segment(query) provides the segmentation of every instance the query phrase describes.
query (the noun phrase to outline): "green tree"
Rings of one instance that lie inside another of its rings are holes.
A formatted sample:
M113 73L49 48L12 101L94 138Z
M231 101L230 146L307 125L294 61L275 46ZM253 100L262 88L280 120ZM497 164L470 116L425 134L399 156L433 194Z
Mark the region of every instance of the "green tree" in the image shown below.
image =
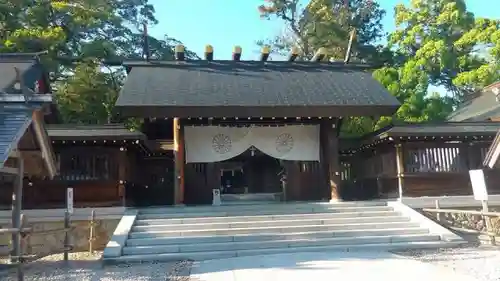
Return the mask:
M96 61L87 61L78 64L71 76L56 85L57 89L55 93L56 100L60 108L60 112L63 118L65 123L93 124L112 123L112 113L114 104L118 95L122 79L122 71L110 69L108 72L102 72L100 63Z
M374 72L374 76L394 95L400 100L403 104L395 116L394 122L402 121L413 122L439 121L444 120L457 104L463 101L464 96L495 81L500 80L499 64L500 36L498 20L475 18L474 14L468 11L463 0L412 0L409 6L401 5L395 6L395 17L396 29L389 37L388 47L394 51L394 58L390 64ZM442 95L436 93L428 94L430 86L437 86L445 89L450 94ZM387 123L387 119L382 122Z
M284 21L291 33L258 43L272 45L276 52L286 53L293 45L298 45L302 51L303 58L309 59L318 47L326 47L333 58L341 59L346 50L347 37L350 30L356 30L358 35L353 47L353 57L367 62L385 65L374 72L374 77L382 83L390 92L400 100L402 106L394 116L376 119L363 117L351 118L344 123L342 130L344 135L360 135L392 123L405 122L424 122L445 120L454 107L462 101L465 95L500 79L500 20L475 18L474 14L468 11L463 0L412 0L408 6L402 5L395 6L395 16L396 30L389 36L387 46L378 46L373 43L383 35L380 20L384 13L373 1L312 0L307 7L300 8L295 0L270 0L259 8L262 18L276 17ZM429 93L431 87L441 87L449 94Z
M383 46L377 45L377 41L384 36L381 21L386 12L375 1L367 0L312 0L306 7L301 7L298 0L266 0L264 4L258 7L261 17L265 19L277 18L282 21L286 28L286 32L273 38L258 42L258 45L268 45L272 47L273 52L283 55L287 55L293 46L300 48L300 59L308 60L314 55L315 51L322 47L327 50L328 57L338 60L344 60L347 50L350 34L355 29L356 36L351 49L353 60L360 60L371 63L380 64L393 58L392 53ZM342 136L356 136L364 134L375 129L377 121L370 117L353 117L344 121L342 128Z
M58 0L35 1L31 0L8 0L0 2L0 52L31 52L48 51L48 55L42 57L44 64L48 66L57 94L56 98L64 121L82 123L102 123L113 121L110 114L118 91L125 74L119 69L100 67L96 64L101 60L142 59L144 37L141 29L143 22L150 26L157 23L152 5L146 0L74 0L70 1ZM181 42L166 36L162 39L148 37L151 58L167 60L173 57L174 45ZM195 58L195 54L187 50L187 58ZM79 62L62 58L81 58Z
M389 40L391 47L397 48L397 51L406 57L404 63L397 66L402 69L401 76L403 82L407 84L419 84L423 81L436 86L443 86L459 100L467 93L492 83L500 78L498 71L498 51L500 47L500 20L475 18L474 14L468 11L463 0L441 0L437 1L423 0L412 0L409 7L398 5L395 10L396 31L391 34Z
M354 58L363 59L373 58L379 47L374 44L384 35L381 22L385 13L376 2L369 0L314 0L304 7L300 6L299 0L266 0L264 4L258 7L261 17L267 19L276 18L282 20L287 30L286 33L267 40L258 42L259 45L269 45L273 47L273 51L284 55L288 53L293 45L301 48L301 59L310 59L316 50L322 47L326 48L329 57L336 59L343 59L346 53L351 30L356 30L356 39L353 44L352 53Z

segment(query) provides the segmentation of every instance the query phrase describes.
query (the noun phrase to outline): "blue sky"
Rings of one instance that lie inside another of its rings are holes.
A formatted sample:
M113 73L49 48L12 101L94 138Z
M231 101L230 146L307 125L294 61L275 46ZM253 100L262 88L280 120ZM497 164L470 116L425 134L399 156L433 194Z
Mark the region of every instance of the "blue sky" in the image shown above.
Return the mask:
M151 35L160 38L166 34L183 42L186 47L196 52L202 57L205 44L211 44L214 48L215 59L230 59L232 51L234 45L240 45L243 50L242 59L247 60L258 59L259 48L255 44L256 40L270 38L280 33L283 28L282 23L276 20L268 20L260 19L257 7L265 1L261 0L149 0L155 7L159 24L149 29ZM500 18L500 9L493 8L499 0L467 0L468 9L480 17ZM383 23L385 28L389 32L394 29L393 16L393 7L399 3L408 3L410 0L377 0L387 12ZM306 5L308 0L303 0Z

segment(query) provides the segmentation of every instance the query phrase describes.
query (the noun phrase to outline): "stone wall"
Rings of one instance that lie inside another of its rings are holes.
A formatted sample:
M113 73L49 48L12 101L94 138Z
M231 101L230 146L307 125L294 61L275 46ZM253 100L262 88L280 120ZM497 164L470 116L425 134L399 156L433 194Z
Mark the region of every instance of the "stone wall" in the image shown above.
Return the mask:
M441 213L439 223L445 226L452 227L460 228L482 232L486 232L486 226L482 216L478 215L465 214L461 213L457 214L445 213ZM500 235L500 217L494 217L490 218L491 224L493 228L493 232L498 235ZM423 214L430 218L437 221L437 213L423 212ZM470 210L481 211L480 209L476 208L453 208L455 209L466 210ZM500 212L500 208L496 207L494 208L490 208L489 212Z
M64 228L64 221L54 221L52 222L44 222L32 223L28 222L28 226L33 227L34 234L30 236L28 250L31 254L40 255L44 255L56 252L62 252L62 250L64 239L64 232L45 234L36 234L36 232L40 232ZM70 238L70 242L74 247L73 251L88 251L89 247L89 229L90 231L89 221L80 220L76 221L72 221L71 223L75 228L71 231ZM104 248L111 237L119 221L118 219L106 219L104 220L96 220L95 233L94 250L102 250ZM0 235L0 245L9 245L11 239L10 235ZM2 228L10 226L7 225L1 225Z

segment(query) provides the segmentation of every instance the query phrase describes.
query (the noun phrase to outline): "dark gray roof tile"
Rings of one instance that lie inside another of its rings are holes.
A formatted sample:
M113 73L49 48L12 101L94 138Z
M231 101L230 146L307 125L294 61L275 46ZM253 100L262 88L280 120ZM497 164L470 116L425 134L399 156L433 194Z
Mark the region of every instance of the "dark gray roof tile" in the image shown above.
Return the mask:
M442 137L451 136L479 136L483 135L494 136L500 128L500 122L442 122L444 123L412 124L398 125L386 130L381 130L377 135L380 137L397 136L395 137L403 136L401 137L412 136L444 136Z
M449 121L457 122L464 121L483 121L487 120L492 117L499 117L500 109L500 101L492 91L492 87L496 86L500 86L500 81L487 87L478 95L474 98L463 103L453 112L452 112L448 118Z
M382 85L372 78L371 73L355 66L338 65L327 63L305 62L300 63L280 62L241 62L227 61L219 62L193 61L191 62L166 62L159 64L133 65L120 95L116 103L117 107L127 107L144 106L173 108L178 107L194 108L199 107L203 108L224 106L229 107L274 107L278 108L295 107L317 107L346 106L359 107L382 106L391 107L394 111L399 107L399 102ZM335 116L335 111L330 113Z
M0 168L3 166L13 148L17 147L17 144L21 138L32 121L32 115L33 111L29 108L18 107L14 108L8 108L0 106Z

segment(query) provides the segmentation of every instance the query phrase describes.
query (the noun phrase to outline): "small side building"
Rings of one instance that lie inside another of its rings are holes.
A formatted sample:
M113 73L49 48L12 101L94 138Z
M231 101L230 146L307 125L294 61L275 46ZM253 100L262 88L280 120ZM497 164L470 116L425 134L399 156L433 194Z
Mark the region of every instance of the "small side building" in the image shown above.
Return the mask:
M353 146L342 151L343 161L344 197L355 199L416 197L473 195L469 177L469 170L482 168L489 148L497 132L500 128L500 123L494 122L448 122L435 124L410 124L385 128L354 142ZM498 170L487 169L485 173L490 194L500 194L500 174Z
M0 54L0 194L0 198L5 198L6 193L10 195L6 198L12 198L12 191L15 183L22 186L23 180L26 175L52 178L57 175L57 169L55 165L54 156L45 128L44 121L45 116L49 114L52 98L46 73L36 54Z
M21 213L23 209L23 191L26 176L34 176L48 178L54 178L58 173L55 163L54 154L44 126L45 113L49 113L52 99L46 73L36 54L0 54L0 198L4 203L8 203L11 207L8 218L12 227L21 228ZM12 237L12 256L19 256L21 247L21 233L14 233Z
M43 206L43 208L64 208L66 190L69 186L74 189L74 208L87 207L113 207L127 205L125 201L126 186L134 182L137 160L143 151L143 143L146 137L140 132L132 132L125 128L123 124L104 125L48 125L47 132L54 149L56 164L61 174L53 178L30 177L28 191L25 197L25 205L29 208L35 208Z

